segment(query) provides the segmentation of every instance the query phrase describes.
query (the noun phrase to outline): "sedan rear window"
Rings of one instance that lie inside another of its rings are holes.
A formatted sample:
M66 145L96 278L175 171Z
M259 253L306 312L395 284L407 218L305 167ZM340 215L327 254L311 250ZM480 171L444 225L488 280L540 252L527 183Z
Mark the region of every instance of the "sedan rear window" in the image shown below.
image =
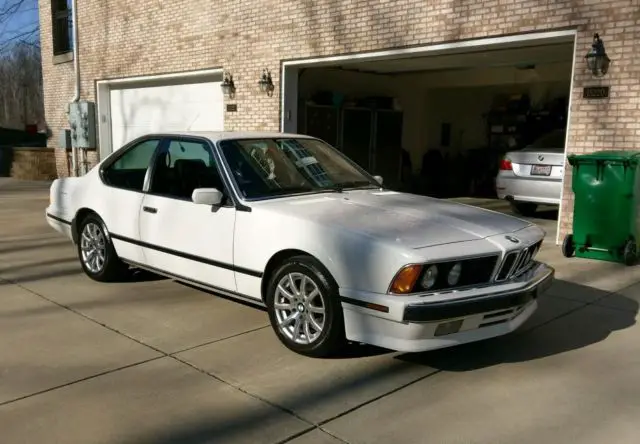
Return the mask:
M564 130L556 130L546 134L535 141L527 148L538 148L551 149L564 150L565 146L566 131Z

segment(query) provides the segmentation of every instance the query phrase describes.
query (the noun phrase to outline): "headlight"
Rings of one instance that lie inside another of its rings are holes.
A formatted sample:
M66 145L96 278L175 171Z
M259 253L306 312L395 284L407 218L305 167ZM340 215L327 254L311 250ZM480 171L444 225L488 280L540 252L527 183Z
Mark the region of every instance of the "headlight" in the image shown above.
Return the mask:
M423 289L427 290L431 289L435 285L438 275L438 269L436 265L430 265L425 271L421 281L421 285Z
M454 286L457 285L460 279L462 267L461 263L458 262L451 268L447 276L447 282L450 286Z

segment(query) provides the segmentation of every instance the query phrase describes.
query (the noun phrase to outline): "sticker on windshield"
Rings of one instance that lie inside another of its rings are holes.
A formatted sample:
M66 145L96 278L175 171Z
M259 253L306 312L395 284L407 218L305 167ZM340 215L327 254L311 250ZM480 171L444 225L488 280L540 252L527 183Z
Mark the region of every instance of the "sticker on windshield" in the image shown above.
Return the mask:
M312 156L308 156L300 159L297 161L295 163L297 167L303 167L318 163L317 159L316 158Z

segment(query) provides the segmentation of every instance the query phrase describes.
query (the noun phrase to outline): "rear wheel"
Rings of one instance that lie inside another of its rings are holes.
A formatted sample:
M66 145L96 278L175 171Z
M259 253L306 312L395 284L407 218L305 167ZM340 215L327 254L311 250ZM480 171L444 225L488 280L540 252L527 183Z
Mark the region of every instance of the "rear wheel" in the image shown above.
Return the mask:
M573 234L569 234L565 236L565 237L562 244L562 252L565 257L569 258L573 256L575 252L575 247L573 244Z
M514 212L520 215L527 217L531 217L535 215L538 205L534 203L524 202L511 202L511 207Z
M300 354L313 357L327 357L340 352L346 342L344 330L344 319L337 286L326 270L313 258L306 256L297 256L288 260L275 271L270 280L266 294L266 303L272 327L280 341L289 349Z
M80 222L78 244L78 254L82 268L86 275L92 279L101 282L110 282L122 280L126 278L128 270L128 266L119 259L117 255L107 230L101 218L94 214L89 214Z

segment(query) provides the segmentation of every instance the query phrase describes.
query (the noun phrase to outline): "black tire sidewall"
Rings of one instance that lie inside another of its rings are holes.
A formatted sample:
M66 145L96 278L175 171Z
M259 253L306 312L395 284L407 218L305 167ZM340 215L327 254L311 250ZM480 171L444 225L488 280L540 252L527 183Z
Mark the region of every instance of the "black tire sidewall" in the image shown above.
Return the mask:
M337 286L327 271L315 259L304 257L295 257L286 262L278 268L271 277L266 292L265 301L272 328L279 339L286 347L295 352L312 357L324 357L332 354L337 351L344 341L344 319ZM286 275L294 272L302 273L314 282L322 294L325 307L325 324L324 329L319 338L313 343L308 345L298 344L292 341L282 333L278 327L274 307L275 290L279 281Z
M107 229L104 223L100 217L94 214L90 214L81 220L78 232L78 242L77 246L78 256L84 273L92 279L103 282L111 281L118 277L123 266L116 253ZM84 229L90 223L95 223L102 232L105 239L105 262L103 267L97 274L88 269L82 258L81 240Z
M569 234L569 235L565 236L564 241L563 239L562 249L563 255L566 257L572 257L574 253L573 238L573 236Z

